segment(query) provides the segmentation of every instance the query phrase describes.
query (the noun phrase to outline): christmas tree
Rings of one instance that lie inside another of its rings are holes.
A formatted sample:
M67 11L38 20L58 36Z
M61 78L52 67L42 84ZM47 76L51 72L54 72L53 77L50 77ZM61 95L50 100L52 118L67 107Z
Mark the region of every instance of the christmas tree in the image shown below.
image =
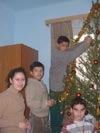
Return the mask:
M85 56L80 56L77 64L77 60L73 61L66 71L66 75L64 75L64 79L63 81L65 85L64 87L64 91L62 92L51 93L50 95L52 95L58 99L59 96L59 98L58 102L60 103L60 110L59 114L61 115L65 114L63 123L67 121L65 120L70 120L72 116L71 117L70 108L70 104L73 98L77 97L75 96L80 96L85 99L87 103L88 111L95 117L98 122L98 130L99 132L100 124L99 125L100 117L100 4L97 0L96 3L92 2L92 7L85 21L84 22L82 27L76 39L72 40L72 44L75 45L78 43L83 35L87 35L92 36L93 40L91 45L90 47L84 55ZM78 74L79 72L79 76Z
M89 35L93 37L93 39L92 43L90 47L84 55L85 56L80 56L79 60L78 61L78 66L75 60L69 67L67 71L67 77L66 75L64 76L65 90L60 96L60 102L67 101L64 103L66 103L67 119L71 115L69 111L70 107L70 103L73 98L73 97L80 96L86 100L88 106L88 110L98 121L100 118L100 3L97 1L96 3L92 2L92 7L88 16L84 23L82 28L78 35L77 39L72 41L75 45L85 33L86 34ZM78 72L80 75L79 77L77 74Z

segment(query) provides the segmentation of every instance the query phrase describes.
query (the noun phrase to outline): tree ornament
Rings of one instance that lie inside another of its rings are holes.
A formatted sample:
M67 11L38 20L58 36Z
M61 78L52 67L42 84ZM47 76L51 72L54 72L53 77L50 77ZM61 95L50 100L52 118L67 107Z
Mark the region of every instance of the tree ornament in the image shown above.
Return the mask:
M90 87L92 91L93 89L96 90L98 89L98 87L96 83L95 82L91 82L91 86Z
M98 129L100 132L100 122L98 122Z
M75 74L76 74L76 70L72 70L72 73Z
M97 29L95 32L97 35L100 34L100 31Z
M67 79L68 79L69 83L70 82L73 80L73 76L70 74Z
M69 110L67 113L68 116L71 116L71 112Z
M97 114L99 117L100 119L100 105L97 109Z
M81 97L81 93L77 92L79 93L76 93L76 97Z
M98 103L100 104L100 95L98 96ZM99 106L100 107L100 106ZM100 109L100 108L99 108Z
M72 67L71 70L71 71L74 75L76 72L75 67Z
M92 62L96 65L98 64L98 60L96 59Z
M98 115L98 119L100 119L100 115Z
M60 114L63 115L64 114L64 110L61 110Z

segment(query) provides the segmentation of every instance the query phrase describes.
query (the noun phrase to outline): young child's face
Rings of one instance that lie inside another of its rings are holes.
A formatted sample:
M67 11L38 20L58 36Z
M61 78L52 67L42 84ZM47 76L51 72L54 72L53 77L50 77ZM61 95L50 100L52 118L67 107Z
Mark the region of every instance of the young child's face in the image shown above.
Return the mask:
M44 72L42 67L36 67L32 70L34 71L31 71L31 75L32 75L34 79L41 80L42 76L43 76Z
M85 105L79 104L75 105L74 105L72 109L71 107L71 111L73 115L75 121L82 121L85 115L86 109L84 106Z
M63 42L57 45L58 49L62 51L66 51L68 47L68 42Z

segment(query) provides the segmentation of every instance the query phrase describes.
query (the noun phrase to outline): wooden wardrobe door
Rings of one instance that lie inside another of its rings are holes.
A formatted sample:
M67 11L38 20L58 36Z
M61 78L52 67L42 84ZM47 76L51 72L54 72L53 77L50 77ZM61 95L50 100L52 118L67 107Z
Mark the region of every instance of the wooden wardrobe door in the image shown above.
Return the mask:
M13 68L16 67L20 67L20 66L24 67L27 73L28 77L30 77L29 71L29 67L30 65L33 61L37 61L38 59L38 51L23 44L16 44L14 45L0 46L0 92L4 91L7 87L7 85L5 81L9 71ZM27 106L26 105L25 115L28 119L29 114L29 110ZM23 89L22 91L22 95L24 96L25 99L25 89Z

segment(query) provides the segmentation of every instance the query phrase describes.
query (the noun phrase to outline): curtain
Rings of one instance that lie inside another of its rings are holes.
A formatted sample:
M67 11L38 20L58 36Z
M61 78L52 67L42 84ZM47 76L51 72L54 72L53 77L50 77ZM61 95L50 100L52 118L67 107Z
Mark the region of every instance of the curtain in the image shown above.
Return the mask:
M66 36L71 40L73 37L73 33L71 21L66 21L68 22L64 22L51 24L51 54L52 52L52 48L55 48L57 42L57 38L62 35Z

